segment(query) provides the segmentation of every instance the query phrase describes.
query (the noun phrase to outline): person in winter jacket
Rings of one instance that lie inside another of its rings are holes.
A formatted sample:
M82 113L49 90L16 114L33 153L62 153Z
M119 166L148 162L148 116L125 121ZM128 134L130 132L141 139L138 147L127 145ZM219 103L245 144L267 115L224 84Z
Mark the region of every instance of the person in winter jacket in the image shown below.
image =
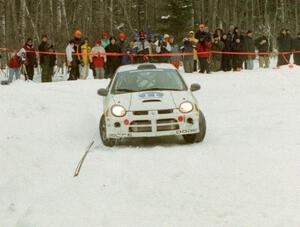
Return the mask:
M7 83L12 83L15 75L16 80L20 79L21 72L20 67L21 69L21 60L20 55L19 57L17 53L14 53L11 57L8 64L9 70L9 77Z
M292 51L292 40L291 36L287 34L286 29L282 29L280 34L277 39L278 50L279 52L278 58L277 67L279 67L283 65L288 65L290 61L290 58L291 54L279 54L282 52L288 52Z
M196 48L194 48L194 67L193 71L196 72L197 72L198 66L198 56ZM190 31L189 34L189 35L192 39L193 44L194 42L195 47L199 40L195 38L195 34L194 31Z
M74 40L70 40L68 46L66 48L67 68L68 67L69 76L68 80L76 80L77 78L77 74L79 74L79 69L77 61L77 56L74 55L75 51L74 48L75 42Z
M110 43L109 35L108 32L103 32L102 35L101 43L103 44L101 44L103 48L107 48L105 47L108 46Z
M156 52L162 54L167 54L171 52L171 46L169 42L169 40L170 36L167 34L165 34L162 41L158 40L156 43L156 44L157 47ZM161 56L163 57L159 57L159 62L162 63L169 63L170 61L170 57L168 56Z
M107 56L107 76L112 79L117 69L121 64L121 56ZM110 38L110 43L105 49L106 53L122 53L121 49L119 45L117 45L115 36Z
M234 72L235 71L241 71L242 67L242 56L238 54L234 54L232 60L232 64ZM243 50L241 37L236 37L235 41L232 45L232 51L235 52L242 52L242 50Z
M91 65L92 64L95 71L95 79L104 79L105 75L104 67L107 60L107 57L104 55L100 55L106 53L104 48L101 45L101 41L99 38L96 42L96 45L92 48L90 58Z
M209 52L211 47L212 47L212 43L210 42L210 38L205 35L198 37L199 39L199 41L196 46L199 61L200 69L199 73L203 73L207 72L209 75L210 71L210 53L207 52Z
M150 45L149 52L151 54L157 54L156 49L157 49L156 42L157 40L155 36L151 34L150 33L148 37L149 47ZM157 63L158 61L157 62L157 57L149 57L149 62L153 63Z
M221 67L222 71L227 72L227 71L231 71L232 67L232 57L231 55L226 53L227 54L222 54L222 58ZM227 34L223 34L222 39L221 37L221 42L224 44L223 47L222 51L225 52L230 52L231 50L231 42L229 38L228 40L228 36Z
M221 69L222 58L222 54L218 53L214 53L212 54L211 63L211 70L214 72L220 71ZM220 52L222 51L224 47L224 43L220 40L220 38L218 34L215 34L213 37L213 41L211 50L214 51Z
M51 45L47 47L47 52L49 52L49 54L45 55L43 58L43 69L41 81L44 83L47 82L52 82L52 77L54 73L54 68L56 64L56 55L54 54L55 52L53 45Z
M80 79L86 80L89 74L90 65L89 64L89 55L91 51L91 47L90 47L88 38L86 38L85 37L83 45L82 43L80 47L81 52L80 59L81 64L80 69Z
M118 35L118 43L117 43L120 47L123 54L130 54L130 48L127 42L126 41L126 37L125 32L124 34L123 32ZM131 60L129 56L127 55L123 55L121 59L121 63L122 65L126 65L131 64Z
M82 34L78 29L74 34L74 39L69 42L69 45L68 45L66 50L67 54L67 63L70 74L69 75L69 79L67 80L76 80L80 78L80 74L81 56L81 49L82 41L81 36L82 38ZM69 58L68 56L69 53Z
M194 35L193 33L189 33L183 40L183 45L181 48L183 53L187 53L191 55L184 55L183 57L183 61L184 69L185 73L193 73L194 71L194 56L193 54L196 46L193 40L194 39Z
M300 34L299 32L297 36L293 41L293 49L294 51L298 51L298 53L294 53L294 64L298 65L299 67L300 65Z
M56 62L56 56L47 54L39 53L40 60L41 74L41 78L42 82L50 82L52 81L53 69ZM48 52L53 49L53 47L48 41L48 37L47 35L43 35L42 40L38 48L39 52Z
M249 30L244 38L243 43L243 47L244 51L248 53L253 53L249 55L245 55L245 69L252 70L254 69L255 50L255 44L253 38L253 32Z
M25 73L26 79L33 80L34 74L34 67L35 69L38 65L37 60L37 56L35 50L33 46L33 40L30 38L28 38L26 42L22 48L19 51L17 55L20 56L20 57L22 61L25 65L26 72Z
M264 35L260 37L255 40L255 45L258 51L259 55L259 67L262 68L269 68L270 62L270 55L272 55L267 53L271 53L273 51L272 44L269 38L267 33L264 34Z
M136 42L136 46L133 47L136 48L137 52L137 54L141 54L141 55L145 54L149 54L150 52L150 45L145 36L145 34L144 32L140 32L139 35L140 36L138 41ZM147 62L149 61L148 57L139 56L138 58L137 56L137 62L140 63Z
M173 36L170 36L169 41L171 48L171 53L179 53L179 47L177 43L176 44L175 40ZM180 58L182 57L178 56L171 56L170 59L170 64L172 64L178 71L180 64Z
M210 33L206 30L206 28L204 24L200 24L199 26L199 30L196 32L195 37L199 42L201 40L199 39L204 39L210 41L211 37Z

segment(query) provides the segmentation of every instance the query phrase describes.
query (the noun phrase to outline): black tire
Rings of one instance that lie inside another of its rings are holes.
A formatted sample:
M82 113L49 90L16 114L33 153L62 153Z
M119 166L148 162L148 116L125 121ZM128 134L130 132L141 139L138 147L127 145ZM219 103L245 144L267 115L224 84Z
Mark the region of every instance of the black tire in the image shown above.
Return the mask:
M106 124L105 117L106 116L102 115L99 126L100 136L102 141L104 145L108 147L112 147L116 145L116 139L111 139L107 138L106 131Z
M204 116L202 112L200 110L199 113L199 129L200 129L199 133L195 134L185 135L183 135L183 137L186 143L192 144L193 143L199 143L203 141L205 137L206 133L206 121Z

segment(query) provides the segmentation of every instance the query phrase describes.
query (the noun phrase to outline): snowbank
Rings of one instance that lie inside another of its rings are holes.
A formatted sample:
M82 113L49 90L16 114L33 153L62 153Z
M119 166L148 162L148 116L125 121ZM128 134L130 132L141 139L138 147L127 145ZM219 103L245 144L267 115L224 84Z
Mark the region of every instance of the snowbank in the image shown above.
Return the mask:
M166 226L186 227L211 226L278 226L295 227L300 225L300 139L300 105L300 68L296 67L292 69L243 71L239 73L218 73L207 76L193 75L184 75L189 83L200 82L202 90L196 93L207 119L208 133L204 143L195 145L184 145L180 139L175 138L141 141L139 146L129 142L115 148L105 148L97 138L96 146L87 158L79 178L73 179L73 172L86 147L93 136L98 137L97 131L98 123L102 109L102 100L96 93L98 88L105 87L108 81L87 81L63 82L48 84L26 83L20 80L9 86L0 86L0 226L11 227L96 227L137 226L141 227Z

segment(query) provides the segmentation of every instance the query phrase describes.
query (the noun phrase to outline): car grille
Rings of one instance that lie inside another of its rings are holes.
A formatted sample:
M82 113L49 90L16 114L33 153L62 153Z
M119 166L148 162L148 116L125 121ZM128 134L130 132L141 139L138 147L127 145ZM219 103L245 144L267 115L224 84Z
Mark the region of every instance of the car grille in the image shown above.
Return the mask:
M151 120L146 119L144 120L140 120L132 121L129 126L129 132L138 133L149 132L153 132L151 131L156 130L157 132L168 131L172 131L180 129L178 120L174 118L169 118L165 118L156 120L156 129L152 127L152 125ZM163 116L169 114L171 114L175 111L172 109L166 109L164 110L157 110L157 114L162 117ZM133 115L138 116L148 116L150 111L132 111Z
M129 132L152 132L151 121L149 120L137 120L139 121L134 121L130 123Z
M138 116L143 115L148 115L149 112L147 111L133 111L133 115L140 115Z
M167 131L178 130L179 128L178 121L175 119L161 119L157 120L157 131Z

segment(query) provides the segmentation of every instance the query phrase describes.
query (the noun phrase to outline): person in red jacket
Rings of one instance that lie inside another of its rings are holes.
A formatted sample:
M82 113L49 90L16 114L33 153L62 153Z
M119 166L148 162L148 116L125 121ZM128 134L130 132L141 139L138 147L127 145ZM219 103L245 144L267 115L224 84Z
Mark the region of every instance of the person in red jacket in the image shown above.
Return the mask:
M20 79L21 71L20 72L21 64L21 58L16 54L18 53L14 53L12 57L10 59L8 64L9 68L9 78L7 82L7 84L11 83L13 81L14 75L16 78L16 80Z
M105 73L104 66L105 68L106 56L102 54L104 54L106 53L104 48L101 45L102 43L100 39L99 38L96 42L96 45L92 48L90 57L90 61L92 64L95 71L95 79L104 79Z
M196 46L197 54L198 52L198 57L199 61L200 69L199 73L203 73L208 72L206 73L210 74L210 67L209 63L210 59L210 53L207 52L209 52L211 47L212 47L212 44L208 36L201 36L199 39L199 41Z

